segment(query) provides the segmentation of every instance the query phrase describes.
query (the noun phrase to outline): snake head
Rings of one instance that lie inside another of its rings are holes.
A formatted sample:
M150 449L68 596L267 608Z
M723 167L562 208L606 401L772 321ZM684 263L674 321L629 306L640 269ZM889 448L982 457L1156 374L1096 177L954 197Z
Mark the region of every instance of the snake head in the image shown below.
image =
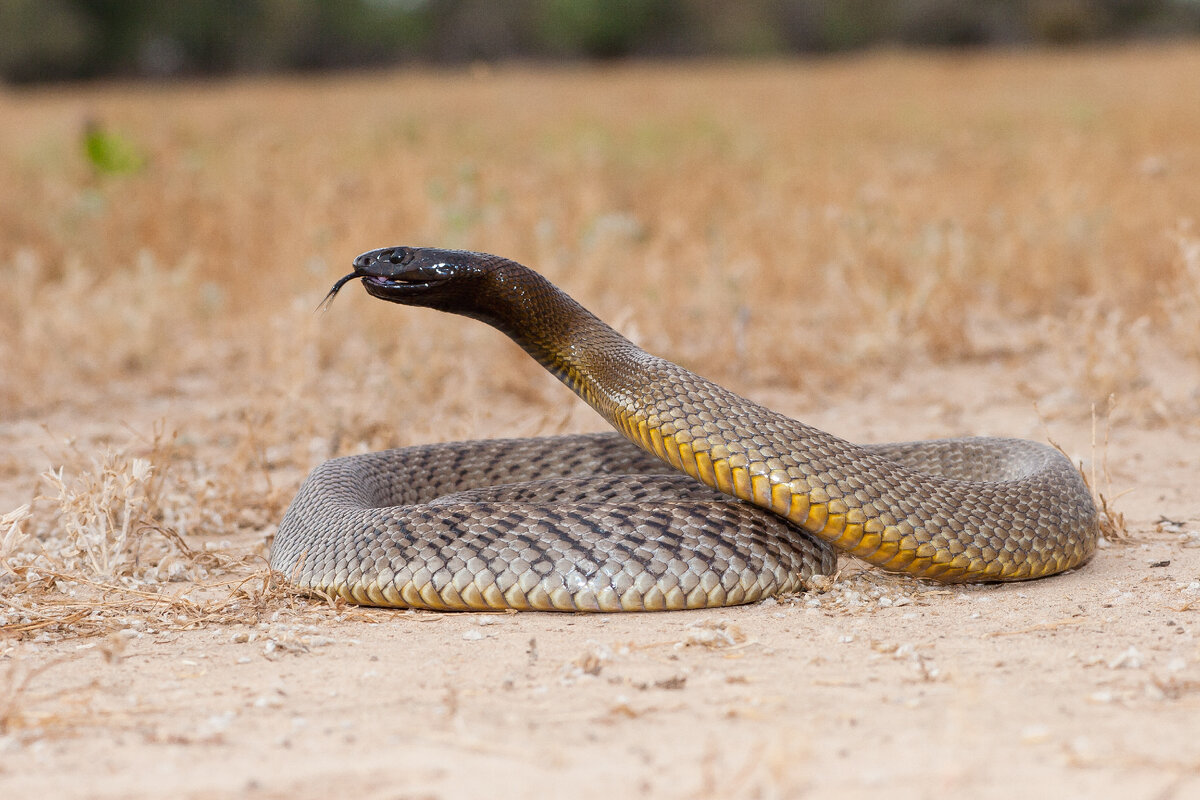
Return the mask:
M361 277L369 292L373 286L396 293L423 291L444 283L462 272L466 262L457 251L404 247L394 247L369 251L358 256L353 263L356 276Z
M354 272L340 279L329 292L323 304L328 304L345 283L359 277L368 293L378 298L407 305L415 305L462 313L489 271L490 264L501 259L474 252L400 246L371 250L356 257L353 262Z
M553 302L562 293L540 275L517 263L501 257L478 252L412 247L393 247L367 251L353 260L354 272L338 280L322 304L326 306L344 284L358 277L371 296L399 304L426 307L478 319L500 329L520 342L531 329L544 338L550 330L558 330L564 318L556 309L565 302L575 305L569 298Z

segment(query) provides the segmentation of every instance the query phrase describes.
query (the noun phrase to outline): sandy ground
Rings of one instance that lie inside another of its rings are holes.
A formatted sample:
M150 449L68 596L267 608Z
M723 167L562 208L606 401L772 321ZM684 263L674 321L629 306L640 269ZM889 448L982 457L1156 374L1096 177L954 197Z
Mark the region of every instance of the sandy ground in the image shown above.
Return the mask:
M565 795L595 797L971 796L1181 798L1200 792L1200 740L1195 736L1200 700L1200 498L1200 431L1194 425L1114 424L1109 444L1093 451L1091 414L1066 402L1046 424L1050 436L1087 465L1107 453L1117 508L1127 516L1131 539L1106 545L1089 565L1068 575L1020 585L947 588L879 575L848 563L831 591L729 610L639 615L451 614L323 607L316 602L253 625L210 625L197 630L142 631L113 638L3 644L6 662L34 674L20 697L24 717L42 724L0 736L0 794L7 797L311 797L335 794L367 798ZM770 404L857 439L872 440L976 432L1045 437L1048 432L1007 366L920 367L879 394L816 406L812 398L764 396ZM137 411L126 408L92 424L116 430ZM178 400L169 416L185 420L199 410Z

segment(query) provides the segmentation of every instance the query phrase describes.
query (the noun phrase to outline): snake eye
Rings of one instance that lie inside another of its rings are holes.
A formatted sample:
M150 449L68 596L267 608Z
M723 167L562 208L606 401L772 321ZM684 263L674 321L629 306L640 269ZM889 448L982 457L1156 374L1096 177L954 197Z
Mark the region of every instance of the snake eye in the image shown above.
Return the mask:
M407 248L400 247L394 249L387 255L386 260L393 265L400 265L407 264L412 258L412 252Z

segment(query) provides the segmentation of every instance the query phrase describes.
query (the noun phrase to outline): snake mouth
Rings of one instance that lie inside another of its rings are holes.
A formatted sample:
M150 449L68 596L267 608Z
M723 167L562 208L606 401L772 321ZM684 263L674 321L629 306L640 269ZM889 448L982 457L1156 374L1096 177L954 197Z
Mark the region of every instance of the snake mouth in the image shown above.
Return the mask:
M337 280L318 307L326 310L344 285L355 278L360 278L368 293L379 298L399 302L406 302L411 298L449 281L454 275L454 266L441 260L413 263L417 253L413 248L398 247L371 251L362 254L353 261L354 271Z
M448 280L449 276L437 276L431 279L427 277L423 279L415 275L405 276L391 276L365 275L356 271L337 280L318 306L318 310L326 310L345 284L356 278L361 278L364 286L368 293L382 299L394 300L426 291Z
M371 275L361 275L364 287L370 294L383 298L392 298L414 294L433 288L447 281L450 275L430 274L426 271L422 270L411 273L387 276Z

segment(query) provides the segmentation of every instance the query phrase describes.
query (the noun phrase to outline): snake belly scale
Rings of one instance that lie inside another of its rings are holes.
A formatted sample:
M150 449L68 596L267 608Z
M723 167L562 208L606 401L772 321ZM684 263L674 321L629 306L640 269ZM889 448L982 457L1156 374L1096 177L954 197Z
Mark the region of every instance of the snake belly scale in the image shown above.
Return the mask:
M375 297L406 305L425 306L480 319L504 332L601 414L619 433L439 444L334 459L313 470L286 513L272 544L271 566L301 588L371 605L442 609L653 610L732 605L802 588L811 575L832 573L838 552L846 552L887 570L945 582L1022 580L1050 575L1085 563L1095 551L1099 526L1090 493L1070 461L1051 447L1023 440L981 437L859 446L772 411L635 346L537 273L505 258L470 252L396 246L362 254L328 297L356 276Z

